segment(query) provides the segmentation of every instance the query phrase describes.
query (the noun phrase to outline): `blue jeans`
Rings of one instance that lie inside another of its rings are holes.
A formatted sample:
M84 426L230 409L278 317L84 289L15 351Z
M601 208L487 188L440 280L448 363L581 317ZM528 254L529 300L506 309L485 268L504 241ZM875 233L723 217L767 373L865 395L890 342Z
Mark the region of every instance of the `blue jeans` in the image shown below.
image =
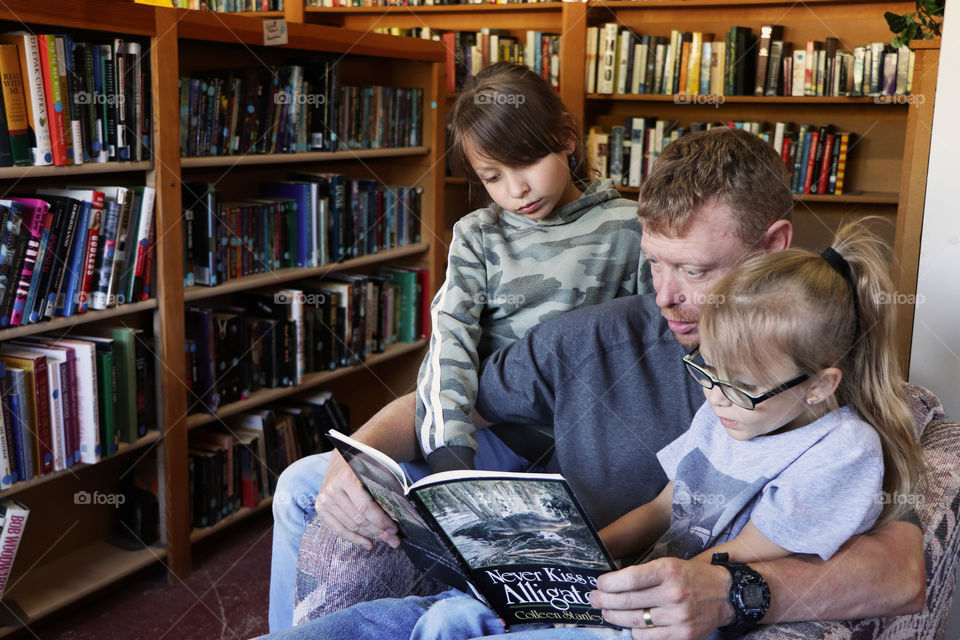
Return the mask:
M262 637L271 640L338 640L348 638L352 640L466 640L478 638L490 638L508 633L517 640L600 640L631 639L630 631L605 628L555 628L550 625L533 624L516 626L508 632L494 613L479 601L456 590L449 590L438 595L425 597L411 596L400 599L384 599L361 603L297 626Z
M329 463L330 452L306 457L291 464L279 476L272 506L274 521L268 620L271 633L292 626L296 589L297 567L300 543L306 526L316 514L314 504ZM513 471L528 471L529 463L511 450L489 431L480 429L477 433L479 449L475 462L477 469ZM417 480L429 474L429 469L423 461L401 464L411 480Z

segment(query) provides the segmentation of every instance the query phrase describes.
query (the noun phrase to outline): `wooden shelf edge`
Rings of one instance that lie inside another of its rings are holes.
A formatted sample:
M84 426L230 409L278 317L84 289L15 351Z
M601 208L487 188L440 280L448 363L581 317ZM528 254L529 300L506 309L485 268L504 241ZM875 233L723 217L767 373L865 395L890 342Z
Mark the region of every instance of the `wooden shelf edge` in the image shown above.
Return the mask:
M0 341L4 341L21 336L58 331L102 320L119 317L157 308L157 299L143 301L121 305L109 309L92 311L67 317L58 317L48 320L35 323L7 328L0 330Z
M18 581L4 597L17 601L28 616L24 623L29 625L46 616L165 558L167 549L154 546L135 551L125 551L111 545L105 541L99 541L44 564L33 568ZM24 629L22 625L0 626L0 638Z
M383 353L371 355L362 363L326 371L307 374L302 383L296 386L260 390L253 393L246 399L225 405L218 410L216 414L192 414L187 417L187 425L189 429L219 421L245 411L251 410L263 405L310 389L327 383L337 378L345 376L365 368L369 368L428 346L427 340L418 340L412 343L400 343L388 346Z
M899 194L884 192L858 192L838 195L832 194L793 194L794 203L808 202L817 203L848 203L897 205L899 201ZM616 190L622 194L636 195L639 191L639 187L616 186Z
M8 497L34 487L78 472L94 466L99 463L90 464L86 463L76 463L70 468L30 479L26 481L16 483L0 492L0 498ZM130 452L146 447L160 440L162 433L158 430L149 430L146 435L131 443L120 443L118 451L111 456L102 459L101 462L107 461Z
M426 252L430 248L428 243L417 243L415 244L379 252L337 263L329 263L315 267L301 268L287 268L266 273L253 275L228 281L222 284L210 287L196 286L187 288L184 293L184 300L189 301L217 296L249 289L281 284L305 278L325 276L325 274L367 266Z
M4 167L0 168L0 180L9 180L29 178L94 175L113 173L148 171L153 168L152 162L148 161L141 162L123 162L87 163L80 165L54 166Z
M673 102L684 105L702 105L715 106L726 103L737 103L802 104L816 106L827 104L875 104L884 106L909 104L906 100L900 101L896 100L897 96L752 96L738 95L734 96L678 94L674 95L658 94L605 94L594 93L585 95L587 100L598 101ZM890 100L884 100L880 98L895 98Z
M561 11L565 2L538 2L534 3L516 2L507 4L481 3L446 5L387 6L359 7L304 7L305 14L363 14L367 13L387 15L394 14L449 13L495 12L506 11Z
M126 0L72 0L65 2L54 0L6 0L0 4L0 19L20 24L47 25L51 27L79 29L144 36L151 36L156 34L155 7L130 2Z
M287 21L287 43L276 47L287 49L349 54L356 56L371 56L430 62L445 62L445 50L442 43L430 40L411 39L402 49L397 49L395 36L346 29L324 25L307 24ZM264 46L262 18L236 14L180 9L161 9L176 12L179 39L184 40L194 40L259 47Z
M589 8L631 9L670 8L699 8L715 6L730 7L731 3L725 0L585 0ZM845 4L877 4L876 0L806 0L804 4L814 5ZM795 0L742 0L736 4L743 5L764 5L771 6L796 5Z
M396 157L426 155L430 153L430 147L424 146L412 147L339 151L337 152L313 152L270 154L258 154L218 156L186 157L181 158L182 169L250 165L275 164L288 164L318 162L326 162L361 159L389 158Z
M267 496L254 507L243 507L212 525L202 528L196 528L191 530L191 544L198 542L218 532L230 527L239 522L270 508L273 500L273 496Z

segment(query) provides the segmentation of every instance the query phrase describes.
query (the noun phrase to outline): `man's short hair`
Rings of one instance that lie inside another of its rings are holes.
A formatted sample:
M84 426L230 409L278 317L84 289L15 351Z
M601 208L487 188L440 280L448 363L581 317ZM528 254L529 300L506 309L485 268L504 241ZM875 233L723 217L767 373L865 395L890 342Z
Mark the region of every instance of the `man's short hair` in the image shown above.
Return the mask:
M738 236L746 245L752 245L761 239L771 224L780 219L791 220L793 205L789 173L783 161L770 144L755 135L740 129L716 127L709 130L685 135L664 148L639 193L638 215L645 231L677 237L685 233L692 213L707 202L725 205L734 213Z

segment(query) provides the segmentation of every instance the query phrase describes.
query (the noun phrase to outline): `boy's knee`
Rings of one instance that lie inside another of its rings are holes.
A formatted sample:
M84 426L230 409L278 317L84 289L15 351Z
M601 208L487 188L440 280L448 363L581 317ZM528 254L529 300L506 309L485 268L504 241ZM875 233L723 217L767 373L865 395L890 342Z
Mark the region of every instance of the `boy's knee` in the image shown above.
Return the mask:
M329 462L329 454L316 454L296 461L283 470L277 480L272 507L275 520L283 519L284 514L295 513L301 513L308 520L314 515L314 504Z

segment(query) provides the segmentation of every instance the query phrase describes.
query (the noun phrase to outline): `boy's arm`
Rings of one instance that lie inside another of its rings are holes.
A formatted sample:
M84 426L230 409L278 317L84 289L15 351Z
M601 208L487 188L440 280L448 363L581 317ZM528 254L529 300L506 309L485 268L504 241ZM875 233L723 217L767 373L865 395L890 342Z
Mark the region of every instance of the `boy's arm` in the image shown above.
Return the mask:
M395 548L400 544L396 526L369 494L338 452L334 451L315 503L317 514L335 534L360 547L371 550L374 540L381 540ZM354 439L378 449L398 462L413 460L419 455L414 429L415 393L410 393L393 401L382 409L352 435Z
M446 278L434 299L431 308L433 324L429 351L420 370L417 383L416 432L421 448L432 472L472 468L477 447L470 415L476 399L480 364L478 346L481 336L480 317L487 303L487 276L482 239L476 219L469 217L456 223L449 252Z
M634 509L602 529L598 534L613 558L618 559L638 556L649 548L669 528L672 508L673 483L669 482L655 499Z
M748 563L752 564L766 560L772 560L789 556L794 554L771 541L759 531L755 525L750 520L736 537L729 541L706 550L695 556L693 560L710 562L715 552L727 552L731 561Z
M925 573L921 530L911 523L899 521L883 525L870 534L852 537L828 562L812 556L794 556L750 564L766 579L771 591L771 605L762 622L771 624L790 621L852 619L910 614L920 611L925 603ZM671 637L701 638L718 628L734 621L734 613L729 601L730 575L725 568L698 561L661 558L642 565L636 565L599 577L598 590L591 593L591 604L603 609L607 621L627 627L643 627L643 609L649 607L655 625L673 627Z

